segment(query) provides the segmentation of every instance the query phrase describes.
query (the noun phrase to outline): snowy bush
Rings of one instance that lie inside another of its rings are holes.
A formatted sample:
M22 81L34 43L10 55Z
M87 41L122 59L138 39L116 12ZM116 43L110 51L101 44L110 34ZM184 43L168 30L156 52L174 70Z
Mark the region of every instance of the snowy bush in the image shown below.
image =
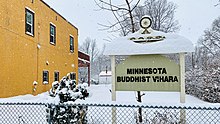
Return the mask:
M49 116L47 117L49 124L80 124L78 123L82 124L86 124L87 122L86 114L87 110L87 107L85 106L74 106L70 105L60 104L58 105L48 105L48 107L47 111L49 114Z
M60 82L56 81L52 83L52 87L49 92L49 95L55 99L56 99L57 103L57 105L49 105L47 110L48 116L48 122L49 122L53 124L75 124L80 122L82 124L87 122L86 117L87 107L83 106L84 107L80 106L67 105L66 103L71 101L73 102L77 100L78 99L84 99L89 96L89 92L88 94L87 89L88 85L84 83L85 84L78 85L78 88L76 85L76 81L74 80L70 80L68 76L66 76L62 78Z
M174 110L173 111L166 110L164 111L155 111L152 113L148 112L150 111L145 111L143 114L143 122L139 122L138 117L138 113L135 114L135 118L137 119L136 122L138 124L179 124L180 122L179 116L179 112Z
M177 115L175 115L175 114L171 112L167 112L161 113L156 111L154 114L155 114L153 118L152 119L152 123L155 124L175 124L179 123L179 121L177 117Z
M205 101L211 102L214 103L220 103L220 67L216 67L218 68L209 68L208 70L196 69L192 70L188 72L187 71L186 80L186 93L193 95Z

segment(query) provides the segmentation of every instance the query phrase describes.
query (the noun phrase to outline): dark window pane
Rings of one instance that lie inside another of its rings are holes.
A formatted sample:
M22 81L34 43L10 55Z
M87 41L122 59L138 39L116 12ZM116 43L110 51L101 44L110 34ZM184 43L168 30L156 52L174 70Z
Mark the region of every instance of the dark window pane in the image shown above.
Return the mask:
M54 28L51 24L50 29L50 34L53 35L54 35Z
M74 50L73 46L70 46L70 51L73 52Z
M44 81L49 82L49 72L47 71L43 71L43 83Z
M50 36L50 42L53 43L54 43L54 36Z
M70 36L70 45L73 45L73 37Z
M32 13L31 13L27 11L27 13L26 17L27 23L32 24L33 24L33 17Z
M74 50L74 39L71 35L70 37L70 51L73 52Z
M70 78L71 80L75 80L76 78L76 74L74 73L70 73Z
M26 32L32 33L31 32L31 26L28 24L26 24Z
M59 72L55 72L54 75L54 81L59 81Z

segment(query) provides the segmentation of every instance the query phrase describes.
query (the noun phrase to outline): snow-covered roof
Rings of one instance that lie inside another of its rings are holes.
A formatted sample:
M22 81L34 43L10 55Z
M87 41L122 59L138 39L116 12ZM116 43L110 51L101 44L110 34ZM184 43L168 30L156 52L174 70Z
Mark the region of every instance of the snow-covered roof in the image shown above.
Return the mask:
M78 60L86 63L90 63L90 61L83 59L78 57Z
M111 76L112 74L112 72L111 71L107 71L107 74L106 71L101 71L99 75L100 76Z
M106 48L104 52L105 55L132 55L151 54L164 54L179 53L192 52L194 51L194 47L191 41L182 36L172 33L166 33L149 29L151 33L149 34L142 34L143 30L140 29L140 30L134 33L124 37L118 38L114 40L107 44L106 43ZM161 39L161 35L163 40L154 42L137 43L132 40L131 38L138 38L143 37L141 38L158 37L156 36L160 36Z

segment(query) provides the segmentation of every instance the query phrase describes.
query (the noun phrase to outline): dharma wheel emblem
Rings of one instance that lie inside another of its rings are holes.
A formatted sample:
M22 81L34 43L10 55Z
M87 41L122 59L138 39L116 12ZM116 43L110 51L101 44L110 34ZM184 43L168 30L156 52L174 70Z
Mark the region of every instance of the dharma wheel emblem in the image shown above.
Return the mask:
M145 16L140 20L140 24L141 28L147 29L151 26L152 22L151 18L146 16Z
M148 30L151 26L152 25L152 21L150 17L148 16L144 16L140 21L140 27L141 27L143 31L141 31L141 34L146 34L144 35L140 35L140 37L136 36L138 37L132 37L128 39L131 40L136 43L142 43L155 42L164 40L166 37L164 36L157 35L155 36L151 35L151 31L149 30Z

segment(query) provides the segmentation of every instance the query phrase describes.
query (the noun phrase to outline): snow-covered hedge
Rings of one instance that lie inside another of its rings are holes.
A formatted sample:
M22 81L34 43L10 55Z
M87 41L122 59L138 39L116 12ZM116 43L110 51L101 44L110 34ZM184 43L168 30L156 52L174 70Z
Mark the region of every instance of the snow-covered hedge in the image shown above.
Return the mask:
M86 117L87 107L82 107L78 106L68 105L66 103L75 101L78 99L84 99L89 96L89 92L88 94L87 89L88 85L86 83L77 85L76 87L76 81L74 80L70 80L68 76L66 76L62 78L60 82L57 81L52 83L52 87L49 92L49 95L55 99L56 103L53 105L49 105L47 111L48 115L47 116L48 122L52 123L53 124L74 124L79 122L84 123L86 123Z

